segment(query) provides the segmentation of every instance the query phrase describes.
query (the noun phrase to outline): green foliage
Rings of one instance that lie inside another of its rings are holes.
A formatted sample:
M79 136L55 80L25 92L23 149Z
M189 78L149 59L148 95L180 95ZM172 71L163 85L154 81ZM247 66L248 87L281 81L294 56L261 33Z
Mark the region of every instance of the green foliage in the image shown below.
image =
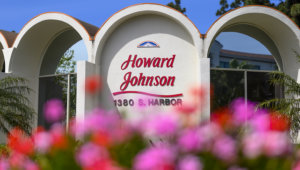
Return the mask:
M0 145L0 156L8 156L10 153L9 147L7 145L1 144Z
M74 73L75 71L76 62L74 60L74 50L69 50L64 54L59 62L58 67L55 74L61 74Z
M283 87L284 87L284 91L286 96L288 97L284 98L277 98L269 100L263 102L258 106L268 108L274 110L286 115L290 118L291 124L291 135L294 140L297 136L297 134L300 129L300 117L299 113L300 109L300 100L298 96L300 96L300 85L294 79L287 75L281 72L274 72L270 73L270 83L274 85L279 85Z
M241 69L252 69L253 67L253 66L248 64L248 63L244 61L240 63L239 64L238 60L234 59L231 59L229 64L230 68Z
M186 8L182 8L181 5L181 0L175 0L175 3L171 2L166 5L170 7L171 7L184 14L186 13Z
M41 167L41 169L46 170L60 170L58 169L65 170L70 169L75 170L79 170L81 169L77 162L75 157L78 145L78 143L75 139L70 137L71 136L67 136L67 138L66 143L69 144L64 147L57 148L53 149L51 154L41 154L36 156L36 162L38 162Z
M27 97L32 91L26 84L27 81L23 78L19 77L6 77L0 80L0 130L5 133L9 133L9 129L13 127L18 127L23 130L29 135L31 131L32 120L35 113L33 109L30 106L30 102Z
M141 135L136 134L131 137L129 141L125 143L121 143L114 146L109 149L111 155L113 159L117 161L121 166L131 168L135 157L139 152L147 147L147 145L144 139Z
M289 0L281 1L277 4L273 3L277 1L273 0L235 0L229 5L227 1L228 0L220 0L220 6L221 6L219 10L217 10L216 14L217 16L222 15L231 10L242 6L251 5L262 5L274 8L284 13L290 17L299 27L300 25L300 0Z

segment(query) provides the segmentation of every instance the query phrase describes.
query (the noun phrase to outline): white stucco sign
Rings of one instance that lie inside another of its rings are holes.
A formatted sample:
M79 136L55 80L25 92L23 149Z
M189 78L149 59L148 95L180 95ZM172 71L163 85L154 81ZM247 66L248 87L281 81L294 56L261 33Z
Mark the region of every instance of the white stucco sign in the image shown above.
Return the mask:
M144 41L139 43L139 39L136 40L124 47L114 58L109 69L108 84L113 95L115 106L120 107L150 106L169 107L181 105L186 95L185 89L196 83L192 77L185 75L191 75L196 69L195 61L196 57L191 51L193 51L193 47L187 43L182 42L180 43L181 40L175 37L164 37L160 38L155 38L156 41ZM170 38L173 45L168 44ZM179 48L177 44L181 44Z
M136 109L142 107L148 107L149 113L154 109L157 111L169 111L175 107L183 105L190 100L190 89L200 83L200 72L201 63L198 48L200 44L200 34L194 25L183 15L172 9L161 6L153 5L154 12L149 13L137 6L114 15L102 28L96 36L96 44L98 35L102 35L96 55L96 63L100 66L98 72L106 83L101 98L101 102L110 95L114 100L105 103L104 107L117 107L119 111L135 114L139 114ZM206 70L209 71L209 63L206 63ZM120 20L113 20L116 18Z

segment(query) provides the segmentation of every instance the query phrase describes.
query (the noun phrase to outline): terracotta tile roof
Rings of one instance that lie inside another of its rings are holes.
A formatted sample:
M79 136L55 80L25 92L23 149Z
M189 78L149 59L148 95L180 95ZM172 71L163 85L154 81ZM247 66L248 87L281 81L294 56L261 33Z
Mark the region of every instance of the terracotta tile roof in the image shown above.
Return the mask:
M228 50L222 49L220 52L224 54L234 55L237 56L241 56L255 58L259 58L270 59L274 60L274 57L271 55L257 54L251 53L241 52Z
M73 19L75 19L86 29L90 36L90 37L94 38L94 37L98 31L99 28L98 27L93 25L80 20L76 18Z
M13 44L18 34L19 33L7 31L1 30L0 31L3 35L5 38L7 42L9 47L11 47Z

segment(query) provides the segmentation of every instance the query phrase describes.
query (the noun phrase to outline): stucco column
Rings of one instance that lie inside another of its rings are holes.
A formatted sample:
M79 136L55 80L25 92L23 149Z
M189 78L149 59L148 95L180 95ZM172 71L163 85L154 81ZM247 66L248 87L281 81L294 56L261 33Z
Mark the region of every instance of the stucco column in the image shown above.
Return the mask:
M201 121L205 121L210 119L210 59L208 58L200 58L200 78L201 88L202 86L205 90L205 96L203 101L199 101L202 103L199 103L203 106L201 116Z
M76 120L79 121L84 120L85 114L95 108L97 103L96 98L96 96L92 96L88 94L87 93L85 90L85 81L88 76L95 75L96 73L96 68L97 68L96 64L91 63L86 61L78 61L77 64L77 87L76 106Z

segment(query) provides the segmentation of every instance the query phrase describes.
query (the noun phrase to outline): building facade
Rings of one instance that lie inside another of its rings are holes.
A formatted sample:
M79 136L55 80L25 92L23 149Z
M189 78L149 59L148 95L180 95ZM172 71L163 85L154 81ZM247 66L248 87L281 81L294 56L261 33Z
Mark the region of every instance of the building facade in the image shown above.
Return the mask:
M236 32L248 35L262 43L270 52L275 59L279 69L296 80L299 76L299 64L294 53L300 53L300 32L298 26L284 14L274 9L261 6L248 6L236 9L220 17L210 28L206 33L201 34L194 24L186 16L175 10L166 6L155 4L139 4L123 9L112 16L99 28L70 16L62 13L52 12L39 15L29 21L18 34L4 31L0 31L0 65L5 62L5 72L0 76L14 75L21 76L29 80L28 86L37 92L29 95L33 108L38 112L42 106L39 101L43 97L39 94L40 84L40 76L53 74L63 53L77 42L83 40L88 56L88 61L77 61L77 82L76 119L80 120L84 119L86 113L99 105L107 109L115 109L131 111L131 107L115 106L114 100L120 101L135 99L133 93L160 98L173 97L184 102L188 102L192 100L186 88L192 85L201 85L206 91L210 91L210 67L227 66L230 59L235 58L242 61L251 55L222 50L213 50L213 48L221 48L219 43L214 47L215 38L222 32ZM91 75L99 75L103 82L103 91L97 96L90 97L85 90L85 79ZM250 64L261 69L273 68L275 64L268 56L251 56L255 58ZM205 106L202 114L196 115L199 121L210 119L210 96L206 93L205 100ZM141 82L146 75L148 80L156 81L153 86ZM154 62L148 65L138 63L145 61ZM124 83L128 85L127 89L121 88ZM168 111L168 106L158 107ZM130 63L129 67L123 67L126 62ZM211 57L212 62L210 62L210 51L212 56L220 57ZM175 81L168 81L167 77ZM38 118L36 118L35 126L38 122ZM145 41L150 43L142 45Z
M230 63L232 60L236 60L239 64L244 63L248 65L249 69L260 70L278 70L277 64L272 55L267 55L250 53L235 51L223 49L222 50L223 46L219 41L215 41L212 45L211 50L209 55L210 61L210 65L213 69L214 67L219 68L230 68Z

